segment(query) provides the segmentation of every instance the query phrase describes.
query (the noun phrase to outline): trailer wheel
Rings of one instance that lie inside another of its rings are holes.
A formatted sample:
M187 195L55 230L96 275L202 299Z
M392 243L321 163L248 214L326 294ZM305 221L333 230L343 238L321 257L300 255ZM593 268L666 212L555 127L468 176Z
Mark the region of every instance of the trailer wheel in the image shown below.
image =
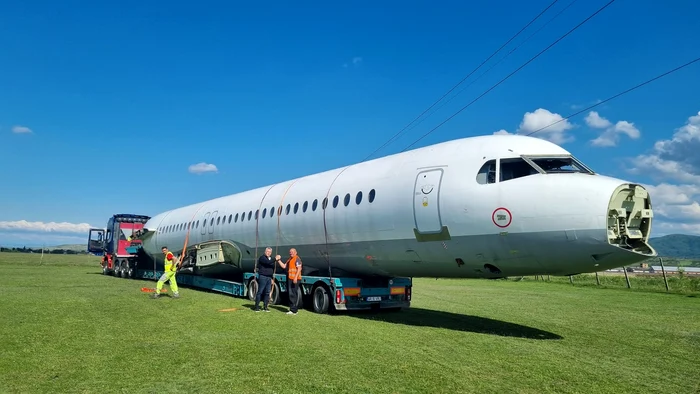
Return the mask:
M279 301L280 297L280 293L278 285L276 281L272 280L271 288L269 298L269 305L277 305Z
M324 286L320 285L315 287L313 291L313 307L315 313L324 314L328 312L330 302L328 292Z
M103 275L109 275L108 263L105 261L103 261L102 264L102 271Z
M120 274L121 268L119 260L113 260L113 275L116 277L120 277Z
M255 301L255 297L257 293L258 288L258 284L256 278L252 278L249 282L247 287L248 289L248 297L250 301Z

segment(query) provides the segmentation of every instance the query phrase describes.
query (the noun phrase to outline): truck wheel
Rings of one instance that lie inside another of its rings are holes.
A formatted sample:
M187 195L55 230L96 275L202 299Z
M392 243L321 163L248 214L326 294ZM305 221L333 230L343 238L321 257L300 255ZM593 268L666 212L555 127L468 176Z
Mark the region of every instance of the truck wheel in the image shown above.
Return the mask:
M122 278L126 278L128 273L128 268L127 264L128 264L126 260L122 259L121 262L120 267L120 275Z
M119 260L114 260L113 263L113 275L116 277L120 277L120 273L121 269Z
M313 306L314 312L321 314L327 313L329 308L329 302L330 304L328 293L324 286L316 286L313 292Z
M250 301L255 301L255 297L257 293L258 288L258 284L256 279L254 278L249 281L248 286L248 297Z
M103 262L102 265L102 271L103 275L109 275L110 272L109 271L107 264L107 262Z

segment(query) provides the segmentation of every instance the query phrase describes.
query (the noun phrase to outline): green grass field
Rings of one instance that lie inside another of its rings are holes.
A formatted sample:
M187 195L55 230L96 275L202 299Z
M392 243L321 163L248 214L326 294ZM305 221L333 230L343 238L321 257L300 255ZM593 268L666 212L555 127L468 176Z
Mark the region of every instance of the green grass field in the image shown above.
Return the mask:
M97 257L45 254L41 266L39 254L1 253L0 258L0 392L151 392L330 393L463 393L467 392L522 393L612 393L631 392L700 393L700 296L696 293L672 294L571 285L567 282L452 280L416 279L411 310L381 314L318 315L304 310L297 316L284 315L285 308L273 309L272 313L252 313L249 300L184 288L180 299L151 299L140 289L156 283L101 276Z

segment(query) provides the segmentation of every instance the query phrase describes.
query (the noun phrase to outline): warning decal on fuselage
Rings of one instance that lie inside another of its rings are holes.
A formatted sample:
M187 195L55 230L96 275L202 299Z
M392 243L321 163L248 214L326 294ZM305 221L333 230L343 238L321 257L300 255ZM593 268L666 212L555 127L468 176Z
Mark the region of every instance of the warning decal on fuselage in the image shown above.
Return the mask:
M511 213L506 207L500 207L493 211L492 216L492 220L495 225L500 228L505 228L510 225L512 221L512 217Z

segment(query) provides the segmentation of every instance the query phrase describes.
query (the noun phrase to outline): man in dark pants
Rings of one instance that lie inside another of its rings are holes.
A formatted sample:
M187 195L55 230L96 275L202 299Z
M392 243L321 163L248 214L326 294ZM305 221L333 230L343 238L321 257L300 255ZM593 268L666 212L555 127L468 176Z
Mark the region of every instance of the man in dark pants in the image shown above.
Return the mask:
M269 312L268 306L270 293L274 270L274 262L271 256L273 248L267 247L263 255L259 258L257 267L258 269L258 276L257 280L258 284L258 288L255 299L255 312L260 312L259 304L262 295L264 306L264 311ZM276 257L277 262L282 258L278 255Z
M297 250L294 247L289 250L290 257L285 264L280 260L278 260L278 264L284 269L288 268L287 288L290 301L290 309L286 314L296 315L298 310L297 304L300 296L301 275L302 267L302 262L297 254Z

